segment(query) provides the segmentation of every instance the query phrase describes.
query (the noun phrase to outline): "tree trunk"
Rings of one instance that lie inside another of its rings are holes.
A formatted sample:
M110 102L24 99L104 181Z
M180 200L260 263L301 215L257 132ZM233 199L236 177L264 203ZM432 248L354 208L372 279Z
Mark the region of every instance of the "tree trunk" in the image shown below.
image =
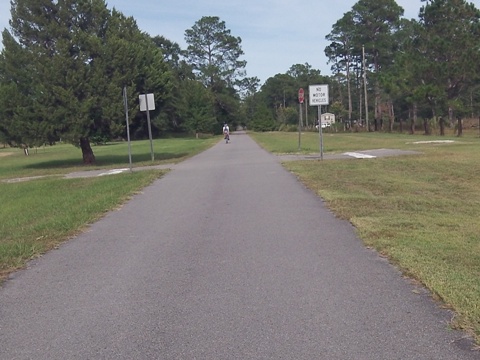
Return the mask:
M415 127L417 119L417 104L414 104L413 107L413 114L411 122L411 133L412 135L415 134Z
M381 97L381 93L380 86L378 78L375 81L375 86L374 90L375 94L375 131L379 131L379 124L380 126L380 130L383 130L383 125ZM380 66L378 61L379 53L377 49L374 49L374 62L375 74L378 75L380 70Z
M424 135L430 135L430 130L428 122L428 119L425 118L423 121L424 129Z
M346 71L347 79L348 102L348 121L351 122L352 120L352 114L353 108L352 103L351 84L351 79L350 81L351 76L350 69L350 59L348 56L347 61L347 67Z
M442 116L439 117L440 134L442 136L446 135L445 134L445 122Z
M83 163L87 165L90 165L95 163L95 157L93 153L93 151L90 145L89 138L85 137L81 137L83 138L80 138L80 146L82 151L83 159Z
M362 122L363 124L367 124L366 123L363 119L363 95L361 90L360 88L359 97L359 116L357 120L357 123ZM351 124L352 128L354 126L353 121ZM368 129L367 130L368 132Z
M457 119L457 125L458 129L456 130L458 130L457 135L459 137L463 135L463 125L462 120L459 116Z
M395 114L394 109L394 105L392 100L390 100L389 102L390 104L389 103L390 112L389 110L390 124L390 132L393 132L394 128Z

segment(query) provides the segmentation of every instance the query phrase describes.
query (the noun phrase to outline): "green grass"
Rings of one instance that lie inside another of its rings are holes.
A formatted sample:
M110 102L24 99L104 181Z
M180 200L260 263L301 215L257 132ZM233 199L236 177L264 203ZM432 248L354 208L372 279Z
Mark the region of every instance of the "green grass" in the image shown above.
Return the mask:
M1 203L0 210L0 281L13 271L23 267L29 259L36 257L57 246L72 236L80 232L89 224L100 218L107 212L118 207L140 190L163 175L167 171L153 170L126 172L121 174L99 177L72 179L65 179L59 176L42 177L46 175L61 175L80 170L128 167L128 143L115 143L93 148L97 161L96 166L81 166L81 151L71 145L58 145L30 151L31 156L24 156L22 149L0 149L0 180L40 176L41 178L23 182L0 182ZM166 163L175 163L200 152L219 141L219 137L206 139L167 139L154 141L155 161L151 161L149 141L132 142L133 166L141 166Z
M25 156L22 149L0 149L0 180L9 178L65 174L64 173L90 169L129 167L128 142L119 142L98 146L92 146L96 159L96 164L92 166L83 166L82 161L82 154L80 149L68 144L61 144L34 149L30 149L30 156ZM154 162L151 162L150 141L135 141L131 142L132 163L134 167L158 164L176 163L204 150L219 141L218 136L204 139L187 138L175 139L157 139L153 140Z
M447 138L373 133L326 135L324 139L325 153L385 148L406 149L420 151L422 155L366 159L298 161L284 163L285 167L297 175L300 180L325 200L328 207L339 217L351 221L364 243L386 256L407 275L423 283L433 294L455 310L457 316L451 325L470 331L480 342L480 140L477 133L471 132L461 138L451 137ZM298 134L251 134L266 149L279 153L294 153L298 146ZM313 151L319 135L305 133L304 140L306 152ZM452 144L414 144L415 141L454 140Z
M368 133L364 132L356 133L323 133L323 150L325 154L335 154L350 151L359 151L372 149L393 148L398 149L427 151L438 148L446 148L445 144L430 144L426 147L425 144L415 144L416 142L429 141L442 141L449 140L457 142L457 145L468 144L473 141L478 142L478 133L471 131L465 136L461 138L453 136L433 136L396 134L378 133ZM298 147L298 133L280 132L268 132L264 133L250 133L250 135L266 149L271 152L279 154L311 154L320 152L320 137L318 133L314 132L304 132L301 136L301 148L299 152Z
M62 179L50 178L12 184L0 183L0 190L2 194L2 205L0 209L0 217L2 221L0 225L0 275L5 275L14 270L24 266L26 261L51 249L83 229L87 225L98 219L108 211L118 206L139 190L161 176L165 172L152 170L117 175L77 179Z

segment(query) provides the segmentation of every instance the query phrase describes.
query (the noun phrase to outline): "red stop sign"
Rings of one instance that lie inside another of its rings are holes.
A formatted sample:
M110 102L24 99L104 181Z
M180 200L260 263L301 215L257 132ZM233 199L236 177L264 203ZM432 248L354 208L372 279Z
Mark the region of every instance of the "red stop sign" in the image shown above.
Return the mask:
M300 104L302 104L304 101L304 92L303 88L300 88L298 92L298 99Z

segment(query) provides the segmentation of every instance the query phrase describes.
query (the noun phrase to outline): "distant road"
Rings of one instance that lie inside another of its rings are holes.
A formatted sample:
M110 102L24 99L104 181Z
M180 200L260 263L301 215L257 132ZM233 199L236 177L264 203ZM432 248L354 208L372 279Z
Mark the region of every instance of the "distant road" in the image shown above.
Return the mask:
M471 341L462 333L448 329L449 312L438 307L424 290L413 285L376 253L365 248L350 224L335 217L318 198L281 166L276 157L264 151L246 135L233 135L230 145L220 142L208 151L176 165L174 169L124 206L90 227L88 231L29 265L29 269L18 272L0 288L0 360L131 359L225 359L428 360L479 360L480 353L471 351Z

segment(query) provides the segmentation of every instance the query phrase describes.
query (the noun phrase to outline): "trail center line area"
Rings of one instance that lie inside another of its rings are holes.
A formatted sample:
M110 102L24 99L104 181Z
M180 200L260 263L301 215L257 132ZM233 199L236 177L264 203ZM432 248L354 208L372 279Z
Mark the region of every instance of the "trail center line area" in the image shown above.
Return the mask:
M447 329L451 314L433 302L426 291L413 285L382 257L363 246L350 223L337 219L318 198L282 167L277 157L261 149L247 134L232 136L231 144L220 142L210 149L181 163L122 207L91 226L86 232L29 264L28 268L14 274L0 289L0 360L105 359L288 359L365 360L480 359L480 353L471 350L472 343L463 333Z

